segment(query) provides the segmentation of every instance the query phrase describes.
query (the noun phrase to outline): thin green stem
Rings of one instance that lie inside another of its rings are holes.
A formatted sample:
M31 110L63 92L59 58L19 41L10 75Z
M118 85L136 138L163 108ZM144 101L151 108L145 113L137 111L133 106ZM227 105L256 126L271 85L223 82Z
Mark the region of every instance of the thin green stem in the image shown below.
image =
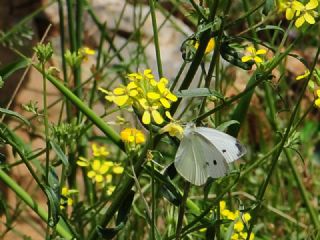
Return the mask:
M190 182L185 181L183 198L179 208L178 221L177 220L176 235L176 240L180 240L181 238L181 232L183 223L183 219L185 210L186 203L190 189L191 184L190 183Z
M313 65L311 69L309 77L305 80L298 99L289 120L287 125L286 130L280 142L280 146L276 152L273 156L270 169L266 178L259 190L257 197L257 204L258 204L254 212L250 225L248 232L247 240L249 240L253 228L256 222L258 217L258 213L260 212L262 200L270 181L272 175L276 167L279 158L284 148L285 144L288 139L290 132L290 131L294 124L294 121L297 115L298 111L300 107L300 104L303 98L313 71L315 67L318 57L320 53L320 48L319 46L313 64ZM315 226L318 230L319 226L318 223L317 222Z
M156 17L155 10L155 4L154 0L149 0L149 4L151 13L152 24L154 41L156 56L158 71L159 78L163 77L162 63L161 58L159 42L158 34L158 30Z
M3 183L8 186L11 190L15 192L20 199L27 205L43 220L47 222L48 220L48 213L42 208L40 206L36 201L34 201L32 197L22 188L9 176L1 169L0 170L0 178ZM57 233L62 237L66 239L72 239L72 235L65 225L65 223L61 220L57 223L56 229Z

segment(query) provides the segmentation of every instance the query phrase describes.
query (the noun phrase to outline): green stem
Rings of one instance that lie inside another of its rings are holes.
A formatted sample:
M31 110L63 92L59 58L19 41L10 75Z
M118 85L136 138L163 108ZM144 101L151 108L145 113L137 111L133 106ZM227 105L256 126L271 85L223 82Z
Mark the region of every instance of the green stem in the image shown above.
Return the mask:
M45 165L46 173L46 182L48 186L49 184L49 164L50 166L49 159L49 125L48 121L47 104L47 88L45 74L45 64L43 63L41 63L42 74L43 82L43 114L45 131L45 135L46 151L46 155L45 153L46 159L46 167Z
M163 77L163 74L161 57L159 43L158 32L156 16L155 9L155 5L154 0L149 0L150 9L151 13L152 24L153 32L153 36L155 48L156 56L158 71L159 78Z
M118 147L124 151L125 150L124 145L118 134L101 118L92 110L80 99L71 91L66 87L57 79L51 75L50 74L46 74L46 78L64 95L81 111L93 122L94 122L96 126L110 138L110 140L114 142ZM37 65L33 65L37 70L41 72L41 70Z
M280 142L280 146L276 152L273 156L270 169L266 178L259 190L257 198L257 204L258 204L254 212L250 225L248 232L247 240L251 239L250 238L250 235L258 217L258 213L260 212L262 204L262 200L265 193L268 185L270 181L272 175L276 167L279 158L284 148L286 142L290 134L290 131L294 124L294 121L297 115L299 108L307 87L313 71L315 67L320 51L320 47L318 47L318 48L314 62L310 72L310 74L306 80L305 79L304 84L297 101L294 109L291 115L285 132ZM314 225L317 229L320 225Z
M15 192L20 199L27 205L43 220L47 222L48 220L48 213L42 208L39 205L36 201L34 201L32 197L11 178L1 169L0 170L0 178L2 182L8 186L11 190ZM62 237L66 239L72 239L73 237L69 231L67 229L64 222L60 220L57 225L56 228L57 233Z
M294 163L290 153L288 150L289 149L284 149L284 152L287 159L293 175L296 181L297 185L299 189L305 204L310 216L312 222L316 229L317 230L319 230L320 228L320 223L318 218L318 214L316 213L309 200L308 193L300 177L296 167L296 164Z
M181 232L183 223L183 219L184 215L186 202L188 198L188 195L190 190L190 186L191 186L190 182L185 181L184 192L183 198L179 208L179 212L177 224L176 231L176 240L180 240L181 238Z

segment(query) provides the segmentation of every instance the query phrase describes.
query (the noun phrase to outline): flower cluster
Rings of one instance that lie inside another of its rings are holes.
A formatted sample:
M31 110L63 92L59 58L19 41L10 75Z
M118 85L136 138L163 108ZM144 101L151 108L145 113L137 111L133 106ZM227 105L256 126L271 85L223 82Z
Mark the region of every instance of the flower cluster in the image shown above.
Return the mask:
M122 130L120 134L121 140L128 146L129 150L133 150L137 149L138 146L145 142L145 137L142 131L139 130L134 128L126 128Z
M226 202L224 201L220 201L220 214L221 218L231 220L233 221L232 227L233 225L233 232L231 238L233 240L244 240L247 238L248 234L246 231L245 224L246 224L250 221L251 217L250 213L246 213L242 214L237 210L233 212L226 208ZM252 232L250 235L250 240L254 240L254 235Z
M158 124L162 124L164 120L162 113L164 109L168 109L171 107L171 103L177 101L177 97L168 89L168 80L165 78L161 78L158 82L155 78L150 69L146 69L148 70L144 70L143 74L139 73L132 73L127 75L129 83L116 88L111 92L101 88L98 89L106 94L105 98L109 101L113 102L117 105L121 107L134 106L137 110L142 112L142 123L149 125L152 121Z
M315 17L317 17L317 13L315 10L318 6L318 0L311 0L307 3L305 5L302 3L296 0L292 1L288 1L284 4L286 4L286 18L287 20L291 20L295 18L295 25L298 29L299 28L306 22L310 24L315 24Z
M108 192L113 192L109 189L115 189L112 185L112 179L114 174L118 175L123 173L124 169L122 166L111 161L107 160L107 156L110 154L104 146L99 146L96 144L92 144L92 158L88 159L83 157L79 157L77 164L78 166L87 168L88 172L87 171L87 176L91 179L93 183L97 183L101 186L108 186Z

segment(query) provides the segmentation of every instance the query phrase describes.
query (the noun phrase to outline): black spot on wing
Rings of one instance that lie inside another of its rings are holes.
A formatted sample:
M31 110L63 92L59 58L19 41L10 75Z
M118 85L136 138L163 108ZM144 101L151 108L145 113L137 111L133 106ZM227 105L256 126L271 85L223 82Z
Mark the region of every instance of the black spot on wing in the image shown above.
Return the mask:
M226 149L222 149L222 152L225 153L226 153Z
M217 165L217 161L215 160L213 160L213 164L216 165Z
M237 156L239 157L243 154L245 150L243 146L242 146L238 140L237 139L235 144L238 150Z

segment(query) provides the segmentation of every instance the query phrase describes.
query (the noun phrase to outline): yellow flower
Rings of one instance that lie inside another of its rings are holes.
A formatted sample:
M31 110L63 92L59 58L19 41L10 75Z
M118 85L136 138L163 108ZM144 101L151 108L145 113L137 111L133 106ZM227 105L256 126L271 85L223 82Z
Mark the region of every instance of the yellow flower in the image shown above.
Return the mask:
M288 17L286 14L286 18L289 20L290 20L294 17L294 13L296 13L297 18L295 22L295 26L298 28L299 28L306 22L310 24L315 24L315 20L316 12L313 10L316 9L318 6L318 0L311 0L305 5L298 1L293 1L290 9L289 12Z
M140 99L139 102L143 108L144 110L144 112L142 118L142 122L147 125L151 123L151 118L153 119L155 123L160 124L162 124L164 121L163 117L161 115L158 110L159 106L158 106L154 104L150 106L146 99L142 98L144 99Z
M242 221L237 221L234 225L234 229L235 231L240 232L244 229L244 223L243 225Z
M105 98L110 101L114 102L117 106L130 105L132 102L132 98L138 95L138 93L137 86L135 82L131 82L126 86L124 86L116 88L113 91L113 93L108 92L110 93Z
M170 108L171 106L170 102L168 101L176 102L178 97L171 93L171 92L166 86L165 81L161 81L160 79L160 81L157 85L158 90L160 94L160 99L159 99L162 105L166 108Z
M107 189L107 194L110 195L114 192L115 188L115 186L109 186Z
M213 51L215 46L215 42L214 38L211 38L208 43L205 51L205 54L207 54ZM199 45L199 41L196 42L194 47L197 49L198 49Z
M116 165L112 168L113 173L118 174L122 174L124 170L124 168L122 166Z
M220 212L224 210L226 207L226 202L225 201L221 201L219 202L220 208Z
M242 216L243 219L245 223L248 223L251 219L251 215L248 213L244 213Z
M120 136L122 140L122 141L130 143L139 144L141 144L145 142L145 137L142 131L139 130L134 128L125 128L125 129L121 131Z
M238 216L237 212L233 213L233 212L227 209L223 209L225 210L221 211L221 215L224 217L225 217L230 220L235 220Z
M308 69L304 72L305 73L296 77L296 80L300 80L306 78L310 75L310 71Z
M88 177L94 181L92 182L102 183L104 179L104 174L105 176L109 169L113 164L112 162L103 162L100 160L94 159L92 165L91 164L91 169L87 174Z
M87 47L82 47L84 48L80 48L78 51L78 54L82 59L85 63L86 62L88 61L88 57L89 55L93 55L95 54L95 50L91 49Z
M320 107L320 90L318 90L316 91L317 97L317 99L315 100L315 104L319 109Z
M239 240L240 238L239 239L239 234L235 233L233 233L231 237L232 240Z
M92 152L94 157L106 157L110 154L109 153L106 148L107 147L101 146L96 145L98 144L93 143L92 146Z
M261 49L257 50L252 46L248 46L246 50L251 54L247 55L246 55L241 58L241 61L244 62L253 61L257 64L262 63L263 61L263 59L259 56L257 55L265 55L267 51L265 49Z
M74 189L68 189L67 187L63 187L61 190L60 208L60 209L64 209L66 205L67 206L71 206L73 205L73 201L72 196L73 195L77 193L78 193L78 191Z
M181 125L177 123L173 122L171 122L169 123L162 128L161 128L159 132L162 134L163 133L168 132L170 136L179 138L180 140L182 137L183 133L183 129Z

